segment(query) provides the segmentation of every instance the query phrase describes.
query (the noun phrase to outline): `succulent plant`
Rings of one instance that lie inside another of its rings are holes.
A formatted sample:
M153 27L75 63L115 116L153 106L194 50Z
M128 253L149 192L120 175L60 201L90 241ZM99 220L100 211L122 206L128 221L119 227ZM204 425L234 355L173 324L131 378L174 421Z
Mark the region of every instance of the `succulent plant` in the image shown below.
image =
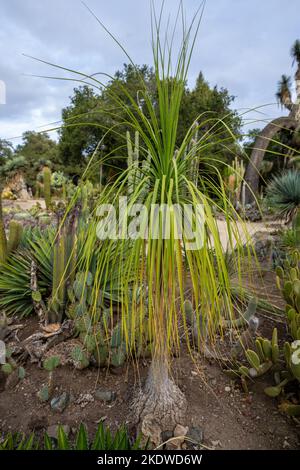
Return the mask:
M43 172L44 195L46 209L49 210L51 209L51 171L49 167L44 167Z
M55 322L60 322L64 314L68 295L67 294L68 288L74 281L76 265L77 249L76 220L76 208L72 213L71 212L63 223L60 222L60 213L58 216L58 223L59 229L54 242L53 253L52 287L52 295L49 301L49 314L48 312L49 319Z
M17 249L21 240L22 236L22 225L15 220L11 220L9 227L9 234L8 241L6 236L4 223L3 216L2 208L1 189L0 192L0 263L4 263L6 261L8 254Z
M75 368L81 370L89 366L90 360L89 361L89 356L84 348L79 347L81 346L76 346L73 350L71 354Z
M43 367L48 373L48 378L47 383L43 384L37 395L41 402L46 402L50 399L52 394L54 390L54 377L53 373L55 369L59 366L60 362L60 358L57 356L50 356L43 361Z
M277 285L281 291L284 298L287 303L286 307L287 321L290 334L294 340L300 339L300 251L295 250L285 262L284 267L276 267L276 281Z
M5 232L5 228L4 224L2 208L2 200L1 189L0 191L0 263L4 263L6 261L7 255L7 240Z
M21 224L19 222L15 220L11 220L9 226L8 248L8 253L10 253L16 250L21 242L23 229Z

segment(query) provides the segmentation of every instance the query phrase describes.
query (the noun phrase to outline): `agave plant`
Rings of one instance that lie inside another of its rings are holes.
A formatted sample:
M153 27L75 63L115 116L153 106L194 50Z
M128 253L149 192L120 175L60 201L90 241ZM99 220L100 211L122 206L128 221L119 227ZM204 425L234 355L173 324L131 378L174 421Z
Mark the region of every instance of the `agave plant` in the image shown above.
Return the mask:
M11 254L4 264L1 265L0 274L0 306L8 315L13 314L17 314L21 316L27 316L33 312L32 292L30 286L30 273L32 260L35 260L39 267L38 274L39 288L42 295L47 296L51 290L52 282L52 254L51 245L55 236L55 231L52 229L42 231L38 228L33 229L29 227L24 231L20 249L16 252Z
M119 428L115 433L111 432L109 428L100 423L94 436L92 441L89 440L88 434L85 426L81 424L73 443L65 432L63 426L59 425L57 428L57 434L55 439L49 437L47 433L44 434L44 442L41 443L34 433L27 437L19 433L16 434L8 433L0 443L0 450L88 450L136 450L145 449L145 446L141 446L140 437L133 441L129 437L127 429L124 427Z
M132 404L137 420L143 429L151 433L151 423L145 424L147 419L156 420L162 429L173 429L176 423L183 422L187 405L185 397L172 378L171 367L171 351L179 349L182 336L189 343L189 333L184 311L186 280L190 282L199 333L198 337L203 339L203 328L206 336L213 339L221 321L221 315L232 316L232 308L229 276L224 258L224 252L213 210L213 193L223 200L221 204L227 224L231 249L239 240L239 232L235 224L235 211L227 197L221 176L218 188L199 175L199 160L204 159L210 140L207 132L199 137L198 132L209 121L218 129L222 122L212 116L201 116L191 125L180 146L176 146L179 112L193 49L200 23L201 9L196 13L190 24L186 24L183 8L181 2L173 30L168 34L163 29L163 8L158 16L152 8L152 47L157 90L157 97L154 102L146 91L146 87L141 77L139 99L124 87L126 103L116 95L112 95L116 103L125 112L126 120L116 124L110 131L115 133L118 124L139 136L140 140L139 150L140 158L148 163L140 165L135 158L112 184L103 189L98 201L98 210L92 214L86 227L86 238L79 263L88 276L91 260L108 221L108 236L103 239L95 264L93 289L97 292L99 285L112 283L111 275L117 273L121 302L120 310L122 333L128 349L132 350L147 325L152 354L151 367L144 387L138 387ZM140 230L138 236L129 238L131 228L125 220L132 218L135 203L139 204L140 212L138 218ZM79 81L84 80L96 87L106 86L97 77L55 66L75 74ZM185 205L190 205L187 220L188 233L181 234L181 221L174 209L175 205L183 213ZM101 210L108 205L115 210L116 215L123 220L115 232L111 211L105 218ZM178 53L174 55L174 37L181 37ZM116 42L121 45L94 14L96 19ZM198 223L198 231L191 235L192 227ZM183 30L178 34L179 22ZM123 205L124 195L127 199L127 204ZM138 106L142 99L144 107ZM138 172L138 178L131 177ZM133 66L133 62L125 51Z
M268 186L266 192L267 204L274 209L280 217L285 218L289 222L295 217L300 206L300 172L292 170L290 170L276 177L275 176Z

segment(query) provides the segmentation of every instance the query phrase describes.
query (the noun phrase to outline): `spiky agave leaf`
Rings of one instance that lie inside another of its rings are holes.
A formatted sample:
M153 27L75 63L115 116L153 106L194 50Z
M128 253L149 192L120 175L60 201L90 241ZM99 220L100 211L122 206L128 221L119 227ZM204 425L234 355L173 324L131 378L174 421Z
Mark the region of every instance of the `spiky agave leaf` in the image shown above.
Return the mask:
M33 312L32 293L30 286L30 272L32 259L36 261L38 266L38 277L39 289L42 295L46 296L50 294L52 283L52 254L51 245L55 235L54 229L42 231L38 228L28 228L24 231L20 249L16 252L11 254L5 263L0 266L0 307L4 309L7 314L17 314L21 316L27 316Z
M135 440L131 440L127 430L125 426L121 426L115 433L111 432L108 426L106 426L101 422L98 427L92 440L89 441L87 430L85 426L81 423L74 442L72 442L60 424L57 429L57 439L55 440L49 437L47 433L44 434L43 442L39 440L34 432L28 438L24 434L16 433L8 433L0 442L0 450L87 450L137 450L147 448L147 445L142 446L139 437Z
M289 221L293 218L300 205L300 171L290 170L278 176L275 176L268 186L266 192L267 202L277 213L281 217L285 218Z

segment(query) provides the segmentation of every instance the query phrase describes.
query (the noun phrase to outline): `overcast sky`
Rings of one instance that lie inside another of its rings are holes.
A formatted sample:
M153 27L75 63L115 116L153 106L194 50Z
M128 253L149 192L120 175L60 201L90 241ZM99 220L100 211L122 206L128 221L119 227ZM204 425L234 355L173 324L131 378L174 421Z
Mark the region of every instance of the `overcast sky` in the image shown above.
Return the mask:
M79 0L0 0L0 80L5 81L7 92L6 105L0 104L0 138L11 139L15 145L21 141L17 137L27 130L41 130L40 126L51 127L50 123L60 120L62 107L66 106L75 85L69 82L54 81L27 76L29 74L56 75L58 71L21 55L27 54L87 73L104 72L112 74L127 60L123 53L99 25ZM276 117L282 112L274 102L277 82L283 72L293 76L290 48L295 39L300 37L300 0L207 0L189 74L189 85L193 86L200 69L211 85L225 86L236 98L233 106L241 112L259 106L273 104L262 108L264 115L252 112L246 118L264 119ZM150 40L149 0L86 0L87 4L117 37L137 64L152 64ZM191 15L200 4L200 0L183 0L187 15ZM177 0L166 0L166 11L175 11ZM250 127L259 127L257 122Z

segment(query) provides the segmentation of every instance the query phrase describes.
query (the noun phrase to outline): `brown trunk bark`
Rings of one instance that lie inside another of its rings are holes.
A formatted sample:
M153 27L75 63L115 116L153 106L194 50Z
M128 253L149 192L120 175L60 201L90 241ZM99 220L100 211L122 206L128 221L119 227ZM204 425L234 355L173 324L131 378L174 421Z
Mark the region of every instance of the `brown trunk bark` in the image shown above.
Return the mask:
M152 361L144 388L138 390L133 402L133 410L135 414L138 425L143 435L151 440L157 447L161 442L161 433L164 431L173 431L177 424L183 424L187 407L187 403L184 395L170 376L170 366L169 362L170 350L166 334L166 304L162 290L161 295L156 300L155 317L153 327L153 346Z
M137 422L142 433L148 439L157 446L163 441L161 435L163 431L173 431L177 424L184 424L187 405L186 399L183 393L171 378L169 372L169 367L166 361L154 357L152 361L146 382L144 388L139 390L133 401L133 409L137 418Z
M297 127L297 121L293 117L287 116L289 117L280 117L270 122L257 137L252 151L250 160L248 164L245 176L246 185L245 190L245 204L253 203L258 195L259 183L259 169L264 157L266 151L270 142L276 135L279 132L283 129L292 129Z

